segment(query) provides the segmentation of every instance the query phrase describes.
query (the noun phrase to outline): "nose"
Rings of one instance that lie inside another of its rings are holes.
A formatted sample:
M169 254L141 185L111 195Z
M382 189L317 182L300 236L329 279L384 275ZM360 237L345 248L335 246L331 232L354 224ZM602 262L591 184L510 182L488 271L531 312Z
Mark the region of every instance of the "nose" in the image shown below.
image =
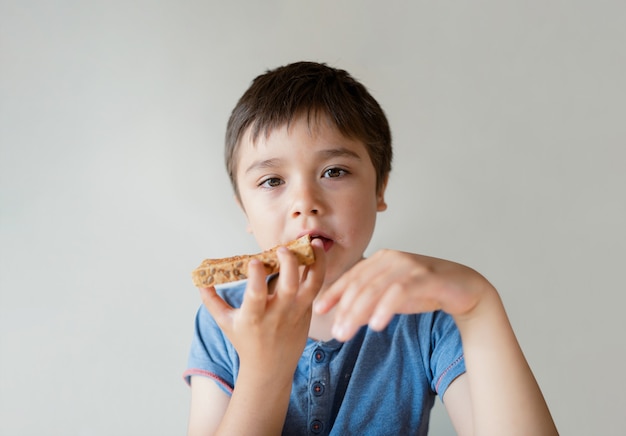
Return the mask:
M323 199L320 188L313 183L305 182L299 182L299 183L292 185L292 195L293 201L291 211L291 216L295 218L302 216L313 216L321 214L324 212L325 208L323 204Z

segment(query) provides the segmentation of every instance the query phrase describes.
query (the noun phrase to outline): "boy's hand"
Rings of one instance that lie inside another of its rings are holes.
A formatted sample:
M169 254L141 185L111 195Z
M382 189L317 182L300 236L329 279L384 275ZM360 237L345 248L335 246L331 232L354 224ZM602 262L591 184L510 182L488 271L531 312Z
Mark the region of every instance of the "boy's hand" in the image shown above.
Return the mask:
M204 304L224 333L233 344L239 355L242 367L246 366L250 370L262 372L264 377L273 373L284 372L286 368L295 368L305 346L311 317L312 302L317 295L324 281L325 269L325 260L323 247L320 241L313 240L312 244L316 259L315 263L300 270L296 257L287 249L283 247L277 251L280 267L280 273L277 277L273 294L269 294L265 271L262 262L255 260L250 262L248 271L249 277L241 308L233 308L218 296L212 287L199 290ZM294 376L292 371L288 377Z
M350 339L362 325L368 324L372 329L381 330L385 328L395 314L402 314L427 312L441 309L455 317L469 317L486 293L494 289L485 278L470 268L450 261L403 252L390 250L381 250L369 258L363 260L345 273L319 297L314 309L321 314L326 313L336 306L336 310L333 334L336 339L344 341Z

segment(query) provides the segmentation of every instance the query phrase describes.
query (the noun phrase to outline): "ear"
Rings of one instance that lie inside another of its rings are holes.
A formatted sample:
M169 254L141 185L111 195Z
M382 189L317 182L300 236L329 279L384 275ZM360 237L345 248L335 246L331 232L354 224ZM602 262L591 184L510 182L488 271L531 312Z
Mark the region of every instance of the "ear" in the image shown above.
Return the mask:
M242 211L243 213L246 217L246 232L253 234L253 232L248 219L247 220L247 215L244 208L240 198L237 194L236 196L235 194L234 199L236 203Z
M377 211L380 212L384 211L387 209L387 205L385 201L385 197L384 197L386 189L389 176L387 175L384 180L382 184L382 185L378 191L376 196L377 198Z

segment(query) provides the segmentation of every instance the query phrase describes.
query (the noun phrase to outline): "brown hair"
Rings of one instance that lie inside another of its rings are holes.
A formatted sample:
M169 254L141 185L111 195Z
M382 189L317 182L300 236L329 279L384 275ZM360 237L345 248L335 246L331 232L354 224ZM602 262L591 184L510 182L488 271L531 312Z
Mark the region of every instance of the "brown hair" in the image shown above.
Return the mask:
M225 157L227 170L236 195L239 195L236 178L237 153L242 137L249 127L253 142L261 133L268 135L274 129L290 123L296 117L306 115L308 120L324 114L345 137L362 141L366 147L377 174L377 192L383 187L391 168L392 153L390 128L386 117L381 107L364 86L343 70L330 67L325 64L310 62L297 62L270 70L255 78L248 89L239 100L232 112L228 122L225 140Z

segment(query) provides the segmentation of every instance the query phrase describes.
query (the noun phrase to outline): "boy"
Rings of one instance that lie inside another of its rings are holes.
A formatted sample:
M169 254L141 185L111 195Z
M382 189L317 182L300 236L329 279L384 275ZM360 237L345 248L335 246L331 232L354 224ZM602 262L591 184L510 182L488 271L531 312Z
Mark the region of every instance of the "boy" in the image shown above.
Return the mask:
M362 257L373 233L377 213L386 210L384 195L391 166L391 135L384 112L369 92L346 72L317 63L301 62L274 69L256 78L231 113L226 136L226 162L236 198L261 249L266 249L310 233L317 262L302 268L288 250L279 250L280 274L266 278L262 264L251 261L248 281L214 288L200 289L203 305L198 312L194 339L185 376L192 389L188 435L347 434L427 434L429 413L437 393L442 399L458 434L552 435L557 433L545 401L518 344L496 290L486 279L470 268L444 260L386 249L366 258Z

